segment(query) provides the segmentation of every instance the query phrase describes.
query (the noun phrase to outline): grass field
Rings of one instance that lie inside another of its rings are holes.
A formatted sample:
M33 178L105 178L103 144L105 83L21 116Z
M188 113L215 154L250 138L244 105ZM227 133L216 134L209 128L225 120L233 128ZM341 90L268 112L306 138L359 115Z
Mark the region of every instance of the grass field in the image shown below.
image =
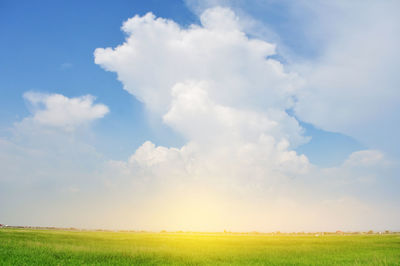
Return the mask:
M135 233L76 231L20 229L0 229L0 265L79 265L83 264L90 265L200 265L400 265L400 235L328 235L324 236L302 235L261 235L183 233Z

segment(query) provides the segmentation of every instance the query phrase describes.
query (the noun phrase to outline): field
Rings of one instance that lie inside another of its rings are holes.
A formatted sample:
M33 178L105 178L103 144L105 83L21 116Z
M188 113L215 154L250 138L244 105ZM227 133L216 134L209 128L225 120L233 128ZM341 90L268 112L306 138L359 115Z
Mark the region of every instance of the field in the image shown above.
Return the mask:
M327 235L323 236L305 235L281 235L202 233L141 233L119 232L72 231L52 230L14 229L0 229L0 265L79 265L83 264L92 265L208 265L400 265L400 235Z

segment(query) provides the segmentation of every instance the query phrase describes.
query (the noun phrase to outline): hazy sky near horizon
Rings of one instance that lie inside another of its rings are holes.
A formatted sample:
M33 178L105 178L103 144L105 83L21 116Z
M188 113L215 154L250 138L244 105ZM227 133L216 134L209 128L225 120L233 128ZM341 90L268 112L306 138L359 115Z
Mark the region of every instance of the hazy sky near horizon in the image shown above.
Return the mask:
M0 3L0 107L0 222L5 224L151 230L247 231L382 230L400 230L400 141L400 96L399 85L400 39L399 2L395 1L258 1L225 0L149 1L4 1Z

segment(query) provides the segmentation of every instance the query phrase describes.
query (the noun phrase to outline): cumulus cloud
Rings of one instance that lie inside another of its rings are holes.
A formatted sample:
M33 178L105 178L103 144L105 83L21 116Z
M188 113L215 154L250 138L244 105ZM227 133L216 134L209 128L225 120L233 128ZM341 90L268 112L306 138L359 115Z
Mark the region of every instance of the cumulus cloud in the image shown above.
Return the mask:
M90 122L96 119L104 117L109 111L108 107L103 104L94 104L95 97L90 95L72 98L69 98L60 94L47 94L32 92L28 92L24 94L24 98L32 105L32 117L27 118L32 121L39 124L54 127L70 130L72 130L76 127Z
M187 6L198 14L211 7L220 6L230 7L239 14L239 19L245 32L265 40L274 40L279 46L280 55L288 63L287 67L296 72L303 78L304 86L298 91L294 108L296 116L300 119L326 131L337 132L351 136L366 146L387 151L398 156L399 147L397 137L400 133L399 120L399 106L400 94L398 89L399 79L397 72L400 60L400 54L397 48L400 44L400 29L398 21L399 1L362 1L356 0L351 2L314 0L310 1L278 1L268 0L264 1L186 0Z
M110 185L116 182L115 177L131 182L134 191L147 191L141 199L144 205L149 206L135 222L155 228L162 226L169 229L208 230L220 230L227 224L238 230L258 229L263 230L309 230L313 228L333 228L340 225L342 217L346 217L347 228L357 223L365 228L377 222L365 223L365 217L378 212L378 205L369 205L363 195L354 192L356 187L363 191L370 191L380 172L383 158L378 151L362 151L352 154L346 163L337 168L321 169L310 164L306 156L297 154L292 148L308 140L297 120L285 111L297 106L296 100L305 81L296 74L288 71L279 61L271 58L275 53L275 45L259 39L249 38L243 30L239 20L230 9L217 7L204 11L200 16L201 25L192 25L184 29L172 21L156 17L150 13L143 16L135 16L124 23L122 29L127 35L125 42L114 48L100 48L95 50L95 62L107 70L116 72L125 89L144 103L150 112L161 117L163 122L188 140L183 147L171 147L157 146L149 141L140 146L127 161L110 161L106 167L106 178ZM366 171L360 171L359 167L363 162L372 163L368 177L363 179Z
M95 62L107 70L116 72L125 89L144 103L149 111L161 117L164 123L186 138L187 144L180 148L157 146L150 142L145 143L137 149L128 162L113 162L114 171L151 184L162 187L162 194L168 197L176 192L173 185L185 188L187 194L197 191L197 187L208 187L217 194L227 189L235 192L271 189L279 183L306 173L311 166L305 156L296 153L292 148L307 141L297 120L287 114L286 109L293 106L293 96L302 81L294 74L286 71L281 63L268 57L275 54L275 45L264 41L248 38L241 28L234 13L230 9L214 8L205 11L201 16L201 25L192 25L187 28L182 28L172 21L155 17L151 12L142 17L136 16L125 22L122 28L128 35L126 41L116 48L95 49Z
M192 25L187 28L182 28L173 21L155 17L151 12L142 17L136 16L126 21L122 28L127 34L127 39L123 44L115 48L100 48L95 50L95 62L107 70L116 72L125 89L143 102L150 111L162 118L164 122L187 139L192 146L200 146L197 157L214 158L221 166L214 165L210 168L219 173L207 174L220 176L229 164L243 159L251 164L253 159L266 163L264 171L269 171L268 165L277 166L279 160L307 169L308 160L304 156L300 156L290 149L308 141L303 135L303 130L295 119L287 114L285 110L293 105L293 96L301 81L296 74L285 71L281 63L268 57L275 54L275 44L249 38L242 32L236 16L230 9L214 8L205 11L201 16L201 25ZM241 154L249 153L246 158ZM264 174L265 179L271 175Z
M268 57L275 54L275 46L270 43L255 39L249 39L236 22L236 17L230 9L216 8L205 11L200 17L202 26L193 25L187 28L182 28L173 21L155 17L151 12L142 17L136 16L125 22L122 28L128 35L125 43L115 48L100 48L95 50L95 62L107 70L116 72L125 89L139 99L143 101L150 110L162 113L167 111L172 98L171 89L176 83L190 80L201 81L207 81L209 85L208 92L210 99L221 104L232 106L264 110L268 108L288 108L293 105L291 97L301 81L295 74L286 72L279 62Z
M163 121L189 140L196 141L206 144L217 144L232 145L240 141L250 141L257 140L263 133L271 136L278 141L287 140L289 144L296 146L308 140L302 136L303 131L296 120L288 115L285 111L280 109L268 108L264 111L260 111L254 109L235 107L219 104L210 99L209 91L212 90L207 82L194 82L190 81L176 84L171 88L171 96L172 98L168 112L163 115Z

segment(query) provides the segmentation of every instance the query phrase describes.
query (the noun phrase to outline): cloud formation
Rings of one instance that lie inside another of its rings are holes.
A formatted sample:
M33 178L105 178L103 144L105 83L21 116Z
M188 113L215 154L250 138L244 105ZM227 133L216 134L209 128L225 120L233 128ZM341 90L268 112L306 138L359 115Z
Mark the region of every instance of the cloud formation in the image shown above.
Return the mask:
M242 29L237 17L230 9L217 7L203 11L200 17L201 25L192 25L184 29L172 21L155 17L151 12L142 17L136 16L125 22L122 28L127 35L125 42L116 48L100 48L95 50L95 62L107 70L116 72L125 89L144 103L150 112L161 117L163 122L187 139L187 144L180 148L158 146L148 141L136 150L128 161L110 161L109 172L132 181L139 190L148 191L150 196L145 202L155 207L142 213L144 217L158 217L160 224L147 222L149 226L165 226L172 229L177 222L187 229L201 228L206 215L212 230L221 229L227 221L221 217L232 217L231 227L240 230L251 230L251 228L300 230L306 228L333 228L339 225L341 217L348 217L346 224L368 226L377 222L366 223L361 222L372 213L378 213L378 205L367 203L363 193L359 194L355 192L357 185L364 191L369 191L386 164L384 157L379 151L362 151L352 154L347 162L336 168L321 169L310 164L306 156L298 154L292 149L308 140L297 120L285 110L298 107L297 99L303 92L304 80L295 73L287 71L281 63L270 56L275 55L275 45L259 39L249 38ZM166 210L164 216L155 214L156 208ZM374 162L372 168L360 166L364 162L368 164ZM385 170L391 183L392 170ZM209 204L217 204L208 213ZM245 214L246 218L237 218L238 213ZM179 201L192 202L183 205ZM376 199L380 196L370 196Z
M260 150L265 161L274 160L272 154L276 152L289 160L293 160L294 166L299 162L309 163L304 156L299 156L289 149L307 141L303 135L303 131L296 120L288 115L285 110L293 105L292 97L301 81L295 74L286 72L281 63L268 57L275 53L274 45L257 39L250 39L241 30L236 17L230 9L215 8L206 11L200 16L202 26L192 25L185 29L170 20L159 18L150 13L142 17L136 16L125 22L122 28L128 35L125 43L115 48L95 49L95 62L106 69L117 73L126 90L143 102L149 110L162 118L164 122L186 138L188 142L204 147L204 153L232 149L233 154L238 153L247 145ZM228 159L233 155L226 154Z
M286 72L281 63L268 57L275 54L275 46L270 43L255 39L249 39L241 29L234 14L230 9L216 8L205 11L200 17L202 26L192 25L187 28L182 28L173 21L155 17L153 14L149 13L142 17L136 16L126 21L122 28L127 35L126 42L115 48L100 48L95 50L95 62L107 70L117 72L119 80L123 83L126 90L145 103L149 110L163 114L168 111L172 98L171 90L174 85L188 81L207 82L207 92L211 100L223 105L262 110L273 108L281 109L290 108L293 103L291 97L298 86L301 82L295 74Z
M398 157L400 148L397 138L400 133L399 107L400 95L398 85L400 81L396 71L400 66L400 53L398 48L400 44L400 29L398 15L400 8L400 1L367 1L355 0L350 2L314 0L310 1L268 0L264 1L186 0L186 5L198 14L209 8L220 6L232 8L237 14L245 32L264 40L272 40L279 45L279 53L287 63L287 67L296 72L303 78L303 87L297 91L296 102L293 109L298 118L326 131L342 133L352 137L367 146L376 149L382 149Z
M97 119L104 117L109 111L108 107L103 104L94 104L95 97L89 95L73 98L69 98L60 94L47 94L31 92L24 93L24 98L32 105L32 117L27 118L32 121L39 124L68 130L72 130L78 126L83 125Z
M122 229L220 231L224 229L237 231L368 230L397 229L399 225L398 164L388 159L384 152L377 150L356 151L341 165L330 168L320 168L310 163L306 156L295 152L294 148L308 141L296 118L288 114L288 109L296 109L305 98L307 79L300 77L274 58L276 51L275 44L248 36L241 21L230 9L218 7L205 10L200 17L201 25L194 25L184 28L170 20L159 18L150 13L127 20L122 28L126 35L125 42L114 48L100 48L95 50L95 62L106 70L115 72L127 91L143 102L147 110L187 140L183 147L167 147L147 141L137 148L127 160L108 160L86 141L83 133L76 129L104 116L109 111L106 106L94 103L94 96L71 98L55 94L28 93L24 96L32 106L32 115L15 124L10 138L0 138L0 206L3 215L13 221L20 221L15 209L26 209L29 214L24 221L30 224Z
M292 148L307 141L297 120L286 113L286 109L293 105L292 97L301 81L295 74L286 72L281 63L268 57L275 53L273 44L255 39L249 39L241 30L236 17L230 9L214 8L205 11L201 16L201 26L192 25L185 29L172 21L159 18L150 13L142 17L136 16L124 23L122 28L128 35L125 43L115 48L95 49L95 62L108 70L116 72L125 89L144 103L149 110L162 118L165 123L187 139L187 144L180 148L155 147L151 142L147 142L136 151L127 164L118 164L131 170L132 179L142 174L158 179L161 172L165 179L175 180L180 176L182 184L191 180L203 180L204 184L216 182L238 188L249 185L275 183L279 180L304 174L310 166L306 156L297 154Z

